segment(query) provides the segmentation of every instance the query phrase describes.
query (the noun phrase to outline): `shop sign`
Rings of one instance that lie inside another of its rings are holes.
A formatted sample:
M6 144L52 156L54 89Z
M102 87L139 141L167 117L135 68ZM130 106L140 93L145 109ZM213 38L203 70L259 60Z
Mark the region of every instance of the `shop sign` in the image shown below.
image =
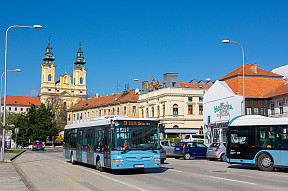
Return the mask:
M226 103L225 105L223 101L219 106L215 106L214 109L214 113L217 113L217 117L225 116L229 116L230 110L234 110L233 109L232 105L227 102Z

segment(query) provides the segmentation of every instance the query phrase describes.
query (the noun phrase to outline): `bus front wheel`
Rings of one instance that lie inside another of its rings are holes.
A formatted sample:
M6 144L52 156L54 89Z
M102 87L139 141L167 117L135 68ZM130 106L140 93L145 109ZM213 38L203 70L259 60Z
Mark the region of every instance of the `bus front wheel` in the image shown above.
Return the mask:
M273 160L271 156L267 154L261 154L258 158L258 168L259 166L260 170L267 171L272 171L273 169Z
M73 153L71 153L70 158L70 160L71 164L75 165L76 163L74 160Z

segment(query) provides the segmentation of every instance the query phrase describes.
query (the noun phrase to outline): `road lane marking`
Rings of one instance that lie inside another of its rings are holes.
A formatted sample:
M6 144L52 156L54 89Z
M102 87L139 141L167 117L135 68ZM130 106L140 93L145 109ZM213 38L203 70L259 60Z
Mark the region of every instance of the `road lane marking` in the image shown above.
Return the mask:
M169 171L172 171L182 173L182 171L175 170L173 169L169 169Z
M86 171L87 171L102 177L119 183L125 185L134 189L140 190L143 191L147 191L144 189L131 184L126 183L126 182L115 179L111 177L109 177L100 173L97 173L99 172L89 170L82 167L76 166L72 166ZM46 157L51 158L53 159L61 162L67 164L66 161L64 161L50 157L46 156ZM67 167L65 167L69 169L71 168ZM71 170L73 170L72 168Z
M231 179L222 178L220 177L210 176L211 178L224 180L236 182L248 184L256 185L258 184L254 183L242 181Z

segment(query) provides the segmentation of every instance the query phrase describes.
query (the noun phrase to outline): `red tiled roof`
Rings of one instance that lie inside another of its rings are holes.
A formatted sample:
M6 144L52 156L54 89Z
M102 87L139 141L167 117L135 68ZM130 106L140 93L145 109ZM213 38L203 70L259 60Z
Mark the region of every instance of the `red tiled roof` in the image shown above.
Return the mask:
M6 105L23 105L28 106L32 104L37 105L35 106L39 106L41 105L40 98L38 97L21 96L19 96L7 95L6 100ZM1 103L3 106L4 102L4 98L1 99Z
M282 78L283 76L277 74L257 67L257 63L253 64L246 64L244 65L245 73L244 75L247 76L264 76L268 77L267 76L271 77ZM227 74L219 79L220 81L223 80L225 81L228 78L235 77L239 75L243 75L243 66L240 66L240 67ZM258 72L255 72L256 71Z
M124 92L117 94L99 97L97 98L95 97L91 99L83 100L79 102L75 105L68 110L70 111L79 110L84 109L91 108L99 106L102 106L115 104L123 102L137 102L139 98L139 97L136 93L135 95L135 90L132 90L128 92Z
M283 95L287 95L288 93L288 84L287 82L283 82L282 85L281 85L275 89L265 95L266 97L271 98L269 97L274 97Z
M257 78L253 77L245 77L245 97L256 98L262 97L266 97L266 94L283 84L283 79L260 78L258 76ZM238 94L243 95L243 78L241 77L236 77L238 78L233 78L225 81L230 88L232 89L235 94L237 94L237 90L238 90Z

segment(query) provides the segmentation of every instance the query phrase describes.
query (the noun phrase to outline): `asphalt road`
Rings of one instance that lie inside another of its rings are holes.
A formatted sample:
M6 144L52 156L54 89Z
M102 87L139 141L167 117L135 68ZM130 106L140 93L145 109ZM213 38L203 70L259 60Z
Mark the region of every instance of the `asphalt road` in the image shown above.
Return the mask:
M45 151L40 151L36 152L28 151L15 160L15 164L19 168L31 190L109 190L174 190L230 190L286 190L288 186L288 174L286 171L276 172L264 172L255 167L240 165L232 165L217 161L210 161L206 159L196 159L188 160L169 158L165 162L160 169L145 169L144 172L130 171L132 170L118 171L109 170L106 172L98 172L93 166L83 165L72 165L68 159L64 159L62 155L62 149L48 149Z

